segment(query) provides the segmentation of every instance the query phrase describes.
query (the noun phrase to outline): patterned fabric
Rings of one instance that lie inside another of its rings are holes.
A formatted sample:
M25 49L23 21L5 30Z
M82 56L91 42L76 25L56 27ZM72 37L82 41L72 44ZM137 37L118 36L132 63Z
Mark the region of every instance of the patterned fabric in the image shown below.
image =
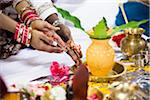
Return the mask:
M0 3L7 3L12 1L14 0L0 0Z
M4 59L7 58L12 55L17 54L20 49L21 49L22 45L16 42L12 39L13 35L13 34L5 30L0 29L0 53L1 51L0 55L0 59ZM8 6L12 4L12 0L0 0L0 9L2 9L2 13L3 13L13 19L17 21L19 21L18 18L17 12L10 6Z
M0 8L1 10L11 5L13 1L14 0L0 0Z

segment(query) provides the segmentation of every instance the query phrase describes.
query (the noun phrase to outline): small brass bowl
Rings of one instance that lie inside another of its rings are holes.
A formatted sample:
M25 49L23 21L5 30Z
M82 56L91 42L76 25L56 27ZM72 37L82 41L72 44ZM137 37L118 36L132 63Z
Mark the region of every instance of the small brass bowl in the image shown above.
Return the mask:
M126 67L121 64L120 64L116 62L114 65L114 66L111 72L106 76L93 76L91 73L90 76L89 81L92 82L100 83L101 82L108 82L113 81L117 78L118 78L124 74L126 73Z

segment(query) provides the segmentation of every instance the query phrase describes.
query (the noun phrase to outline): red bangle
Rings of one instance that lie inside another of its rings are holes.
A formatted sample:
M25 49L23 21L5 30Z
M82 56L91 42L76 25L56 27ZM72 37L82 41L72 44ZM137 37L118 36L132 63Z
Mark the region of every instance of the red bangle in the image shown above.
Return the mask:
M27 46L31 45L30 44L31 34L31 29L26 26L23 24L17 23L16 28L15 35L14 33L14 38L17 42L22 43Z
M23 44L27 44L26 43L28 39L28 34L26 33L29 33L29 30L27 26L26 27L24 35L24 39Z
M35 14L30 14L29 17L28 15L24 21L25 24L28 25L27 23L30 19L31 21L31 18L35 17L39 17Z
M27 25L30 26L31 22L34 20L40 19L35 10L36 9L34 9L31 7L27 7L23 9L21 15L20 19ZM24 16L23 14L24 12ZM28 11L27 12L27 10L28 10Z
M32 28L30 27L29 26L28 31L26 43L27 46L29 46L31 42L31 38Z
M25 33L26 27L24 26L22 34L21 43L25 44L24 43L24 41L26 37L25 38L26 31Z
M19 29L17 30L19 30L17 35L17 39L15 39L19 42L21 42L22 38L21 39L24 27L24 24L20 24Z
M27 12L23 15L25 16L21 16L21 20L24 21L26 17L30 15L31 14L35 14L31 11Z
M22 13L20 15L22 16L25 11L29 10L35 13L36 13L36 10L34 8L30 7L27 7L23 8L20 12Z
M21 23L17 23L16 28L16 30L14 36L15 41L16 40L18 35L20 24Z

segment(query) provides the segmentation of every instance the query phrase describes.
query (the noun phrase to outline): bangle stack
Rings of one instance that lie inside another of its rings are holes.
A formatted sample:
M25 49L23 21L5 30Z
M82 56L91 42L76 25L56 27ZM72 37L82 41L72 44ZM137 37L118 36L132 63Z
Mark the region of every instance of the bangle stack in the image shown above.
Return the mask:
M16 27L16 31L14 35L14 39L18 42L23 44L27 46L31 45L30 44L31 36L31 32L32 30L33 29L29 28L23 24L17 23Z
M16 6L20 4L22 1L26 1L28 4L28 6L27 6L22 9L20 9L21 14L20 15L20 20L26 24L24 25L30 26L31 23L36 20L41 20L38 15L36 11L32 6L31 8L31 3L27 0L14 0L13 5L14 8L16 8Z
M31 23L36 20L41 20L37 14L34 8L30 7L26 7L22 9L21 12L20 18L22 22L23 21L27 26L30 26Z

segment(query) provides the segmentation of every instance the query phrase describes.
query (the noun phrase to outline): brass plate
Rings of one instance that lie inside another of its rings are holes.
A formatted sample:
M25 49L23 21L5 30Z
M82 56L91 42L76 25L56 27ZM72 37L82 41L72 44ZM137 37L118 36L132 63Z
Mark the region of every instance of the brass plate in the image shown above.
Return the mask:
M113 69L109 74L108 76L94 76L90 74L90 76L89 81L92 82L107 82L115 80L115 79L120 77L121 76L126 73L126 67L121 64L116 62L114 65Z

